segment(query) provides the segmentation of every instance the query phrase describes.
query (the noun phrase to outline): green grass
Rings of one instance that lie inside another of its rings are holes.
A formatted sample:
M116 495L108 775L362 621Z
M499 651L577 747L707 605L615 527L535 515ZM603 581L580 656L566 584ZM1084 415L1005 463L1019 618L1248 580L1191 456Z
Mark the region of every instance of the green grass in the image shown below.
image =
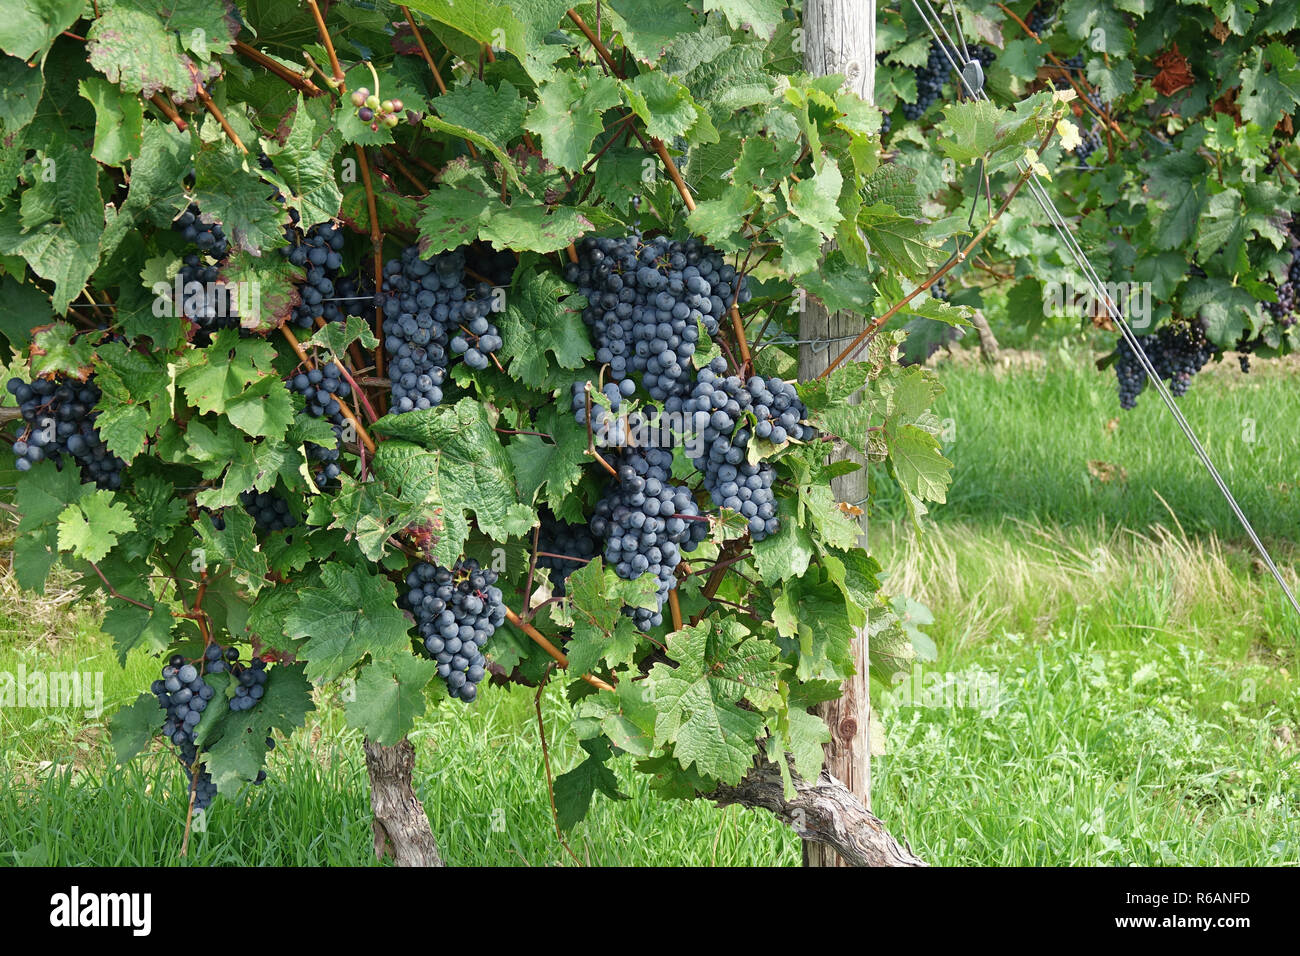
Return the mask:
M937 416L949 423L943 451L955 464L948 503L933 510L939 522L1000 523L1012 518L1048 523L1121 526L1140 529L1170 520L1170 510L1189 533L1215 532L1232 541L1243 537L1232 514L1159 397L1148 388L1133 411L1119 410L1113 372L1098 373L1079 351L1048 350L992 372L967 362L939 367L946 391L936 405ZM1230 361L1199 376L1179 405L1259 533L1267 538L1300 541L1300 366L1293 362L1256 362L1256 370L1244 377ZM1103 481L1089 472L1090 461L1114 466L1113 477ZM896 495L882 498L884 515L900 515Z
M917 708L877 688L884 754L874 760L876 812L922 856L937 864L1295 864L1300 861L1300 712L1295 675L1300 629L1163 411L1149 394L1135 412L1119 415L1110 379L1053 352L1034 371L994 372L971 366L945 367L940 417L953 417L954 490L920 540L888 501L871 528L872 549L890 572L890 586L930 606L938 655L922 672L967 690L982 676L994 689L993 704L979 710L942 698ZM0 709L0 864L151 864L176 862L184 820L181 768L161 746L123 769L113 766L103 717ZM459 865L572 865L553 831L531 692L493 689L472 708L445 708L416 728L416 784L447 861ZM322 694L308 725L270 754L270 779L238 805L219 800L193 840L188 863L199 865L371 865L369 810L362 750L336 702ZM1227 375L1198 382L1183 404L1248 511L1294 580L1299 534L1300 399L1292 379L1263 368L1248 379ZM626 762L615 766L628 801L598 800L568 841L583 864L796 865L800 851L794 835L763 813L662 800ZM98 608L53 588L47 600L22 596L0 575L0 669L102 669L107 706L131 700L152 678L156 663L134 653L120 669L108 641L94 626ZM559 691L550 688L543 697L553 769L561 773L581 759ZM1128 476L1105 481L1089 474L1090 459ZM1255 418L1255 443L1241 440L1244 417Z

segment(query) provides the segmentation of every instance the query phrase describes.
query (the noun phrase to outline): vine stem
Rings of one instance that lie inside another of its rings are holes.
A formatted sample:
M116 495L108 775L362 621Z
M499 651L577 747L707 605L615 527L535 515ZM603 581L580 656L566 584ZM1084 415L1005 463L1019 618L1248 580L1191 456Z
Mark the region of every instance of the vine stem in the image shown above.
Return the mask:
M581 862L573 852L563 834L558 821L558 812L555 804L552 773L549 756L549 751L542 712L541 699L554 665L551 664L538 685L534 700L535 709L537 717L545 772L547 781L548 793L556 835L561 845L569 855L581 867Z
M574 10L570 9L566 12L570 20L580 29L591 44L593 48L615 76L622 78L622 72L599 38Z
M1109 131L1113 129L1119 136L1125 144L1130 143L1129 139L1110 116L1104 113L1090 101L1087 94L1074 80L1072 72L1048 49L1045 54L1049 60L1064 72L1065 78L1079 95L1085 107L1095 113L1103 122L1104 127ZM1039 44L1043 43L1042 39L1018 16L1001 2L995 3L1002 11L1022 28L1029 37Z
M327 27L316 0L307 0L317 26L322 42L325 47L333 73L333 78L339 86L338 93L345 92L344 82L345 76L339 61Z
M681 631L683 624L682 614L677 589L674 587L668 591L668 599L673 627L673 631Z
M346 404L340 403L340 411L356 431L358 437L373 456L376 448L374 441ZM290 328L282 325L280 330L300 359L309 368L315 368L316 364L305 351Z
M145 604L120 593L116 589L109 581L95 562L88 562L94 570L108 590L111 596L151 612L155 610L154 606Z
M248 150L231 126L220 109L212 99L203 84L198 78L196 69L191 64L189 68L197 86L199 99L207 110L219 123L226 135L237 148L244 154L248 154Z
M408 6L399 5L399 9L402 13L411 29L422 56L429 67L440 95L446 95L447 89L440 71L432 57L412 14ZM478 160L478 155L475 145L466 138L465 142L472 159Z
M157 93L150 97L150 102L164 114L176 127L178 131L183 132L187 131L188 127L187 123L179 114L172 103L165 97Z
M250 45L237 39L234 43L235 50L279 77L291 86L309 97L322 96L324 92L307 78L286 67Z
M1033 166L1026 163L1026 167L999 207L969 242L951 259L898 302L868 324L864 330L836 357L817 378L825 378L836 368L857 351L862 342L876 332L891 318L922 291L927 289L946 274L960 262L964 261L989 232L1033 173ZM1056 130L1054 122L1036 151L1040 157Z
M568 668L568 657L535 628L527 622L522 620L513 610L506 608L505 612L507 620L522 631L556 661L561 668ZM602 690L613 691L614 687L600 678L585 673L581 678L592 686Z
M362 146L358 144L355 146L367 201L374 268L375 293L378 298L382 290L383 274L382 248L383 236L379 226L376 201L369 164ZM379 341L374 351L376 373L380 377L384 377L383 316L383 307L377 302L375 308L375 335ZM385 405L381 396L380 402L381 406Z

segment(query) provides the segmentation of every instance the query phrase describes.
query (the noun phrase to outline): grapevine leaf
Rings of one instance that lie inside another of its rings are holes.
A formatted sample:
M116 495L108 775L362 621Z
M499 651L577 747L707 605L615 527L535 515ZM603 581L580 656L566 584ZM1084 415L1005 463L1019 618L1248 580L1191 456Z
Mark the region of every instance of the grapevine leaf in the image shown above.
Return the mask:
M400 440L381 444L374 459L375 473L397 491L401 501L412 507L441 507L447 516L473 512L481 531L497 540L528 529L531 523L520 529L510 510L519 501L509 457L489 422L487 409L479 402L465 398L455 405L388 416L374 424L374 430ZM448 528L449 543L458 553L465 539Z
M123 602L112 600L101 625L102 630L113 637L119 663L125 668L128 653L135 648L140 648L147 654L155 654L169 647L174 619L171 611L165 604L157 603L150 609Z
M594 227L588 216L588 210L569 206L554 207L517 203L508 207L494 205L479 230L480 237L492 243L494 248L548 253L563 249Z
M656 746L673 745L675 756L682 767L730 783L737 783L750 767L763 724L762 716L738 706L748 695L772 693L779 668L774 659L777 649L770 643L751 636L739 622L706 620L696 627L689 627L668 636L668 653L678 666L656 663L649 676L658 710L654 737Z
M347 725L362 731L367 737L382 745L389 746L398 743L412 728L416 719L425 712L424 686L435 676L437 664L405 652L390 658L373 660L361 668L356 684L355 699L346 705Z
M318 684L340 677L368 654L377 659L394 657L409 646L410 621L396 606L396 588L386 577L336 562L330 562L321 567L321 586L306 588L298 592L298 603L289 612L285 621L285 631L290 637L308 639L303 649L308 661L306 676Z
M234 795L245 785L252 782L264 764L267 748L266 740L274 729L286 737L304 724L307 713L314 709L309 685L301 664L282 665L269 669L263 698L254 707L242 712L227 712L219 725L221 737L207 749L204 759L209 772L222 795Z
M645 123L647 132L655 139L669 140L687 133L695 124L697 117L697 107L688 89L679 81L660 71L651 71L637 75L629 82L624 82L623 87L632 110Z
M23 192L21 203L21 225L10 216L0 215L0 253L23 256L36 274L56 283L52 303L55 313L65 314L69 305L82 289L99 261L99 240L104 230L105 216L98 181L98 168L90 153L70 143L59 142L46 155L56 174L51 178L43 177Z
M0 48L12 56L24 60L33 59L45 53L60 34L74 24L82 14L84 3L80 0L36 0L6 8L4 17L0 19Z
M81 80L79 86L80 93L94 106L96 114L95 138L91 153L96 160L107 165L122 166L130 158L140 155L143 142L143 103L138 97L124 93L117 87L100 78L94 77Z
M59 518L65 509L80 499L85 491L76 468L54 469L52 465L45 465L19 476L16 501L21 516L18 527L19 538L15 545L14 569L19 585L27 590L42 591L50 568L57 560Z
M564 169L578 171L587 159L592 141L603 130L602 113L618 104L621 98L617 81L591 68L581 74L561 73L541 88L536 106L529 113L524 127L542 137L542 154L547 160Z
M130 705L119 708L109 719L109 726L116 764L124 765L145 749L162 724L160 717L161 711L156 698L152 694L142 693Z
M598 738L593 740L583 740L581 745L588 755L587 759L573 769L556 777L554 783L554 794L557 825L563 830L569 830L584 818L589 810L592 798L597 791L612 799L625 800L630 798L619 790L617 778L605 763L613 756L608 743Z
M732 27L739 29L749 27L758 35L766 38L771 36L780 22L785 4L780 0L704 0L704 11L721 10Z
M532 388L552 389L566 379L557 369L576 370L595 355L586 332L579 309L574 303L581 302L580 298L564 299L570 289L562 279L550 272L538 272L530 268L516 273L507 296L505 310L499 321L504 345L500 356L508 362L511 373L524 384ZM547 358L548 351L554 356L554 360Z
M126 505L116 501L111 491L95 490L69 505L59 515L58 543L60 551L71 551L78 557L90 562L100 561L117 544L119 535L134 530L135 523Z

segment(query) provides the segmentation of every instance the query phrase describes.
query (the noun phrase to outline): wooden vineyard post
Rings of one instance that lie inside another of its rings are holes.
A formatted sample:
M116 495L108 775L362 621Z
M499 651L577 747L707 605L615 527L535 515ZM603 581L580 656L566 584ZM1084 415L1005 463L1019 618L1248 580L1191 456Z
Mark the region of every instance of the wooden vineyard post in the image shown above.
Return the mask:
M804 0L802 41L805 70L814 75L844 74L847 87L868 102L874 102L875 52L875 0ZM868 649L865 631L859 631L852 644L856 673L846 681L840 698L817 707L831 732L831 741L826 747L826 771L843 784L865 807L870 810L870 716ZM801 305L800 340L822 340L831 344L800 345L799 380L816 378L840 350L834 341L858 334L863 324L862 317L846 312L828 313L821 303L806 297ZM832 489L837 501L861 504L867 496L866 467L833 480ZM803 858L806 866L839 866L848 865L826 842L803 842ZM835 453L836 457L862 461L862 457L847 447ZM867 546L867 515L862 514L860 544Z

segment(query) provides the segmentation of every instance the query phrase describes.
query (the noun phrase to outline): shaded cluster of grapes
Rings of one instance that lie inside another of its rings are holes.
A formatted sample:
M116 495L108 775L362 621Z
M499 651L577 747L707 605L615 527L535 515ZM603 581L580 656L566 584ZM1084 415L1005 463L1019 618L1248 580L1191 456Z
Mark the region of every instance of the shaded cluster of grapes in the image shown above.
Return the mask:
M603 557L620 577L631 580L648 573L656 578L658 609L624 608L639 629L647 631L662 624L662 606L670 590L676 587L675 570L681 559L681 552L692 552L708 536L708 521L702 517L689 488L671 483L672 453L662 448L627 448L611 462L618 473L598 503L590 522L591 533L603 541Z
M92 482L101 488L113 490L121 487L121 475L125 462L109 450L101 438L95 424L98 414L92 410L102 395L92 376L85 383L60 373L54 379L38 378L29 383L17 377L9 379L6 386L17 402L25 427L12 447L17 470L27 472L37 462L49 459L61 470L64 456L71 458L78 467L83 482Z
M1139 342L1159 378L1168 382L1171 394L1176 397L1186 395L1192 379L1214 355L1217 349L1206 337L1204 329L1197 323L1178 322L1162 326L1153 334L1140 337ZM1125 409L1135 408L1138 397L1147 384L1147 376L1138 357L1125 338L1121 338L1117 344L1117 360L1115 365L1119 389L1120 406Z
M270 532L285 530L296 526L297 521L286 500L275 492L260 492L253 490L240 492L240 501L244 508L253 518L258 529Z
M438 663L437 672L446 682L451 695L469 704L477 697L477 686L485 675L487 663L482 650L505 618L505 610L495 571L484 569L474 559L463 559L450 570L428 562L416 564L406 577L407 588L401 603L414 615L424 650Z
M951 71L951 65L940 46L932 40L925 65L914 69L917 90L916 101L903 104L903 114L907 120L912 121L920 118L933 103L938 100Z
M229 244L220 223L206 223L202 221L200 207L192 202L187 208L173 223L173 229L180 233L185 240L195 245L201 254L208 255L219 261L225 259L229 251Z
M734 299L742 304L751 297L745 281L719 252L692 238L683 242L659 236L645 241L637 231L623 238L587 237L578 245L578 262L568 265L565 278L576 285L588 303L582 315L592 335L598 364L608 364L613 381L619 385L639 372L644 389L670 412L678 411L693 386L694 376L691 362L701 335L714 336Z
M471 272L485 279L494 287L505 287L511 284L517 263L516 254L508 249L495 250L485 242L477 242L464 248L467 272Z
M1046 10L1041 5L1035 7L1028 16L1026 23L1030 31L1041 37L1045 30L1049 29L1055 20L1055 11Z
M1300 218L1293 217L1289 225L1291 258L1284 281L1276 286L1277 301L1268 303L1267 308L1270 316L1284 328L1294 325L1300 312L1300 296L1296 295L1300 287Z
M700 373L699 381L685 410L693 417L696 438L704 443L704 454L693 461L704 477L704 484L716 505L731 509L748 519L752 539L760 540L780 529L773 490L774 468L769 462L749 463L746 454L752 437L779 445L791 440L808 441L815 436L812 427L803 423L808 413L793 386L778 378L726 376L726 364L718 358Z
M315 484L322 489L336 481L340 473L339 458L345 419L342 413L342 402L351 395L351 387L343 377L342 370L335 361L320 367L297 373L287 380L291 390L303 395L306 400L306 412L313 417L324 418L330 422L336 438L336 445L332 448L310 443L305 444L308 457L324 464L314 475Z
M207 647L198 667L179 654L173 655L162 669L161 678L152 682L151 689L165 713L162 733L177 750L179 759L185 769L188 788L193 788L195 809L206 809L218 791L211 776L198 761L198 750L195 740L197 728L207 707L216 695L216 689L204 680L203 673L229 672L236 682L234 696L229 699L229 709L236 711L250 710L264 696L267 677L265 661L255 660L246 668L238 662L238 651L232 647L224 648L214 642ZM267 777L263 769L253 782L260 785ZM266 740L268 749L275 745L269 736ZM196 772L200 775L196 784L193 776Z
M297 286L302 301L292 309L291 320L295 326L305 329L313 329L318 318L325 319L327 306L332 304L336 294L335 283L342 265L341 252L345 243L344 233L331 223L325 222L311 227L304 236L297 228L286 228L286 235L290 243L279 251L291 264L306 269L305 281ZM346 312L335 307L331 312L341 320Z
M471 287L465 284L465 258L460 251L440 254L427 260L420 257L418 248L413 245L385 264L381 302L384 313L384 347L388 356L393 413L431 408L441 403L450 354L461 354L472 369L485 369L489 363L488 356L503 345L498 330L487 319L493 304L492 287L483 282Z
M174 304L179 314L191 320L196 327L193 338L194 344L201 347L210 345L212 335L222 329L238 328L240 324L233 291L218 282L220 265L229 255L229 244L219 223L203 223L198 205L193 203L173 222L173 229L198 248L198 252L184 255L180 272L182 301Z
M1090 156L1102 146L1102 136L1095 124L1081 135L1081 143L1074 148L1073 152L1077 160L1081 163L1086 163Z
M561 597L566 594L566 583L569 575L582 567L600 552L599 543L589 527L561 522L547 509L542 509L540 516L540 526L537 542L537 567L549 570L553 596Z

